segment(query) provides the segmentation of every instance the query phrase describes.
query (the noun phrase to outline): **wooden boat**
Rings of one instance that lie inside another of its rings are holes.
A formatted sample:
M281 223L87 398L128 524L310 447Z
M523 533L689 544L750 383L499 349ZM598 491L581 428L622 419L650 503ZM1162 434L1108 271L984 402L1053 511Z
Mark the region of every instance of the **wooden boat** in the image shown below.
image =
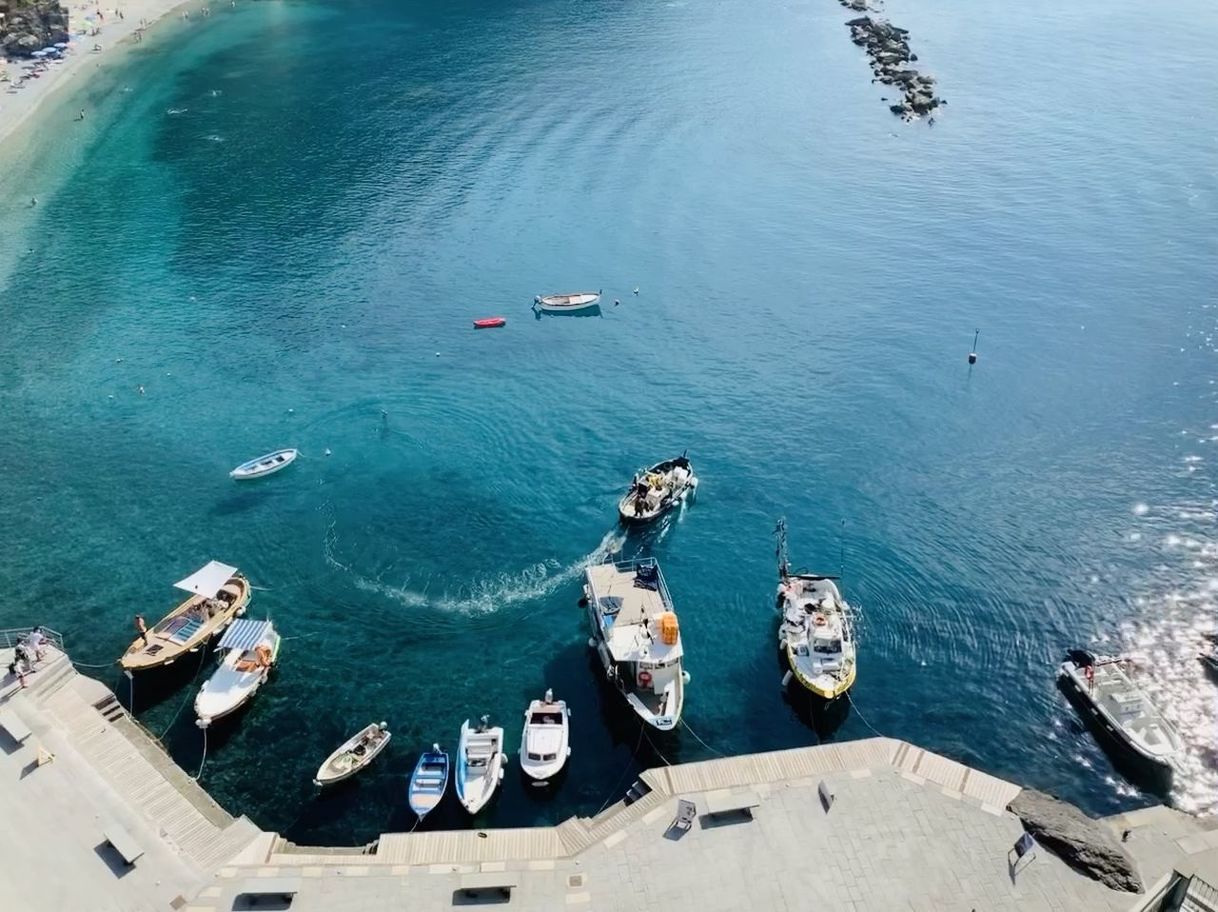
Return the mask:
M350 778L370 764L373 760L389 743L391 735L385 722L371 724L350 738L331 754L320 766L314 779L314 784L320 786L330 785Z
M169 665L185 654L196 651L214 635L227 627L235 618L244 613L250 600L251 589L248 580L233 567L213 561L174 586L193 594L151 629L143 632L134 640L120 660L121 667L128 671L138 671ZM143 620L137 616L137 626Z
M432 750L422 753L411 776L408 791L408 804L421 822L441 801L446 790L450 771L450 757L440 749L438 744L433 744Z
M595 293L587 292L582 293L554 294L534 297L534 306L543 311L553 313L567 313L588 310L599 306L601 291Z
M249 701L268 678L276 662L282 639L269 620L261 621L244 619L236 621L227 628L216 649L226 652L217 668L203 685L195 699L196 726L207 729L213 721L235 712Z
M688 458L684 455L662 462L636 473L628 491L619 502L618 508L621 521L625 523L643 523L652 521L680 504L697 489L698 482Z
M542 700L533 700L526 711L519 756L522 770L537 785L545 785L562 770L571 752L569 745L569 724L570 712L565 700L555 700L552 690L547 689Z
M489 318L475 319L473 322L474 327L478 329L503 327L506 323L506 318L502 317L491 317Z
M504 775L504 769L507 759L503 752L504 732L503 727L489 727L488 718L484 716L478 728L471 728L468 719L462 724L457 755L455 786L458 797L463 807L471 814L475 814L485 806L494 794Z
M1124 667L1125 659L1117 657L1097 657L1084 650L1071 650L1060 668L1060 677L1076 700L1108 736L1134 758L1170 771L1182 745L1179 735L1148 697L1131 679Z
M249 480L264 477L282 470L292 463L299 454L297 449L288 448L272 452L243 463L229 473L231 477L237 480Z

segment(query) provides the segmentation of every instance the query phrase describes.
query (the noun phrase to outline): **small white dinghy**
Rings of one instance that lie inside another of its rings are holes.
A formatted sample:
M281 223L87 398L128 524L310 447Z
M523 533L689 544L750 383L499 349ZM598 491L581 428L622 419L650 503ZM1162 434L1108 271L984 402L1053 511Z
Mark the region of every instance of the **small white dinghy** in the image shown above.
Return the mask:
M263 477L279 471L291 464L299 454L298 449L288 448L272 452L243 463L229 473L231 478L238 480L248 480Z
M385 722L371 724L345 742L322 763L314 780L314 784L320 786L330 785L348 779L366 767L389 743L391 735Z
M1117 657L1097 657L1084 650L1071 650L1060 669L1060 675L1073 689L1075 694L1104 731L1135 757L1162 769L1169 770L1182 745L1178 734L1130 677L1124 667L1125 659Z
M506 758L503 752L504 732L503 727L490 727L488 716L483 716L478 728L471 728L468 719L462 724L458 748L456 779L456 791L461 804L471 814L476 814L490 801L503 777Z
M538 785L545 785L562 770L571 752L569 744L569 726L570 710L564 700L555 700L551 689L547 689L542 700L533 700L525 714L525 719L520 750L520 760L522 771Z
M194 702L198 728L206 728L215 720L233 713L252 698L259 688L267 679L277 659L281 638L269 620L263 621L240 619L234 621L226 630L216 649L226 651L217 668L203 685Z
M588 310L599 306L601 291L595 293L587 292L582 293L554 294L534 297L534 306L543 311L553 313L567 313Z

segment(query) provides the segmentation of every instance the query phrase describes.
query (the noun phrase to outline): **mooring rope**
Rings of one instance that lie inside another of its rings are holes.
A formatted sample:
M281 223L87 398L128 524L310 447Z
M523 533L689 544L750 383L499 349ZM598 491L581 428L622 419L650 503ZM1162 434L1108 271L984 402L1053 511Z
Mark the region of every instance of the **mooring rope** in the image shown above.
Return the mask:
M876 737L884 737L866 718L857 705L849 691L847 691L847 697L850 701L852 707L863 723Z
M609 804L614 796L617 792L626 775L630 770L633 762L636 758L644 732L644 728L640 724L640 730L639 737L628 761L626 766L609 792L604 802L593 816L599 815Z
M704 747L719 757L726 757L727 755L713 748L702 739L688 724L684 719L681 719L680 724L685 727L688 732Z
M174 724L192 695L192 688L206 659L206 650L200 649L201 660L192 679L186 695L172 718L157 740L162 740Z
M203 738L203 752L199 769L197 774L192 778L197 782L201 777L205 764L207 756L207 728L202 728Z
M74 660L69 659L70 663L76 668L99 669L111 667L115 665L117 661L113 661L103 664L93 664L77 662Z

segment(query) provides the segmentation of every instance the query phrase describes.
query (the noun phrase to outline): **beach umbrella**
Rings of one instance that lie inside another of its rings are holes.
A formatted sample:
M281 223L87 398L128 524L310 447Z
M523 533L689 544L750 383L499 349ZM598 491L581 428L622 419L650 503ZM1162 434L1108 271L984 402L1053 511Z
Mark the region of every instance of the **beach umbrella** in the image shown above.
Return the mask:
M39 58L44 57L48 54L46 50L34 51L31 56Z
M68 42L59 42L54 44L54 48L59 49L65 49L69 47Z

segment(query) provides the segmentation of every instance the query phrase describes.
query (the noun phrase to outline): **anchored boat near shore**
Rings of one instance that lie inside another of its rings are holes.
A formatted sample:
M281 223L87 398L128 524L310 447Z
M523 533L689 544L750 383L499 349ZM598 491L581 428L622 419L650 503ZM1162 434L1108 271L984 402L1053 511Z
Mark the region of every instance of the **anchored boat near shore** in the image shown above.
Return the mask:
M139 671L170 665L182 655L196 650L245 611L250 599L251 591L249 581L233 567L212 560L197 572L175 584L177 588L193 594L148 631L144 629L142 617L136 616L141 632L120 659L120 666L127 671Z
M314 785L325 786L337 783L350 778L370 764L373 759L388 745L391 735L386 722L371 724L350 738L331 754L320 766L314 779Z
M243 619L235 622L226 630L216 648L226 652L218 667L203 685L195 700L196 724L201 728L207 728L215 720L231 714L249 701L268 678L277 658L282 639L269 620L261 621Z
M459 801L468 813L476 814L490 801L504 775L504 769L507 759L503 751L504 731L502 727L490 727L488 717L484 716L476 728L471 727L468 719L463 723L460 732L457 757L456 790Z
M432 749L422 753L417 762L409 782L408 791L408 803L420 822L433 810L438 806L443 797L447 787L450 771L450 762L448 754L442 751L438 744L433 744Z
M601 291L594 293L589 292L540 295L534 298L534 307L542 311L552 313L569 313L590 310L599 306Z
M549 784L562 770L571 752L569 744L569 727L570 711L565 700L555 700L552 689L546 689L543 700L532 700L526 711L520 749L520 763L522 771L536 785L543 786Z
M686 677L683 667L683 651L677 615L657 561L649 558L628 562L599 564L586 568L584 592L592 635L590 642L604 666L607 677L639 717L657 730L670 731L679 723L683 705Z

